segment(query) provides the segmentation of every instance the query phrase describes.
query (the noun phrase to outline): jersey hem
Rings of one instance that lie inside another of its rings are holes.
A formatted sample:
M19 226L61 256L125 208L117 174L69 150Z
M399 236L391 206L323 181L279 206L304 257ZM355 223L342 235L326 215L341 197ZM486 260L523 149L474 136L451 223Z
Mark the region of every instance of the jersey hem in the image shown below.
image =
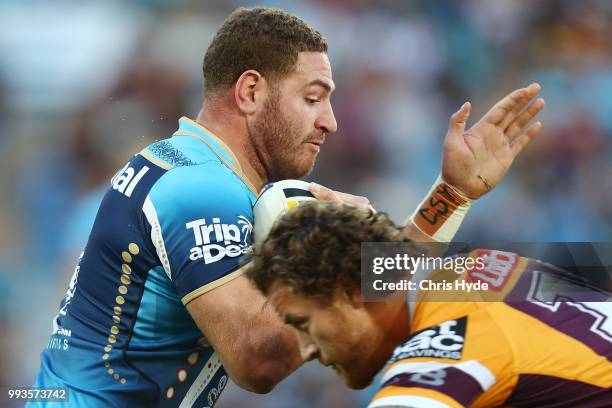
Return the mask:
M214 281L206 284L197 289L192 291L180 299L184 305L186 305L193 300L198 297L218 287L243 275L243 269L239 269Z

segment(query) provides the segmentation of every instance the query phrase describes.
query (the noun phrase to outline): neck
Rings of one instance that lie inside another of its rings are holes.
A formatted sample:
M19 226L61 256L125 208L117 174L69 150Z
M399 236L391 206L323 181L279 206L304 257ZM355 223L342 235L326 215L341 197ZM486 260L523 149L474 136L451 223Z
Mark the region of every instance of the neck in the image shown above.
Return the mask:
M250 137L244 115L236 108L232 108L232 104L227 100L229 96L218 96L213 99L206 98L200 111L196 119L196 122L207 128L223 141L231 150L238 160L245 177L249 180L258 191L267 183L268 177L264 167L257 155L252 141Z

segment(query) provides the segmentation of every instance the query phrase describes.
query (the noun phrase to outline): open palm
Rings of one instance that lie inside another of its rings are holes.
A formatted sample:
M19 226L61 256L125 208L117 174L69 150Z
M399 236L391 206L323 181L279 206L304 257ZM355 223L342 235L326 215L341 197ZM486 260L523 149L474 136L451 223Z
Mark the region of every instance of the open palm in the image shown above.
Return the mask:
M521 149L537 136L541 128L541 123L537 122L527 128L532 119L541 111L545 101L541 98L533 100L540 90L539 84L532 84L528 87L515 90L497 103L476 124L466 131L466 122L471 109L470 103L466 103L451 117L443 148L442 176L445 181L463 192L470 198L477 199L495 187L507 172Z

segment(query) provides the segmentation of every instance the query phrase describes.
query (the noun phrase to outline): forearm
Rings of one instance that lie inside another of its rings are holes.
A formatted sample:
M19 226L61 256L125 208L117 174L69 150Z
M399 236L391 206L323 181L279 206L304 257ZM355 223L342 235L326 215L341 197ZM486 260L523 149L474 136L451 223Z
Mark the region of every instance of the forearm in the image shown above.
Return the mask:
M249 329L245 331L245 335L242 341L235 346L248 349L236 350L236 353L245 356L248 361L241 362L242 366L250 367L246 375L250 384L250 391L261 393L266 393L270 391L281 381L303 364L303 360L300 355L299 348L295 332L281 321L268 302L264 302L259 309L259 313L249 321Z
M286 327L262 295L245 278L241 276L195 299L186 306L188 310L218 355L230 377L240 387L253 392L266 393L298 367L302 363L296 336L290 328Z

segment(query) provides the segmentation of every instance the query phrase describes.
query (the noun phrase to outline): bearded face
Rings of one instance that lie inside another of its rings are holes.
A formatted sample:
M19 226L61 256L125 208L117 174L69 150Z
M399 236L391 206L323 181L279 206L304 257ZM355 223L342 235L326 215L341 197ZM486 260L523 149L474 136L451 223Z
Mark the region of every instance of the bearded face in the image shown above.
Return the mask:
M319 146L324 140L324 134L313 127L309 129L306 120L300 117L299 112L292 111L291 105L281 106L281 92L277 89L272 92L270 97L266 102L263 110L254 121L249 130L250 136L256 148L256 152L267 171L270 181L293 178L300 178L308 174L312 171L319 150Z
M259 111L247 121L247 129L258 160L264 168L268 181L292 178L300 178L311 172L326 135L336 132L337 125L333 112L330 98L335 86L332 80L330 63L326 54L317 52L300 52L295 66L292 72L279 80L270 79L263 103Z

